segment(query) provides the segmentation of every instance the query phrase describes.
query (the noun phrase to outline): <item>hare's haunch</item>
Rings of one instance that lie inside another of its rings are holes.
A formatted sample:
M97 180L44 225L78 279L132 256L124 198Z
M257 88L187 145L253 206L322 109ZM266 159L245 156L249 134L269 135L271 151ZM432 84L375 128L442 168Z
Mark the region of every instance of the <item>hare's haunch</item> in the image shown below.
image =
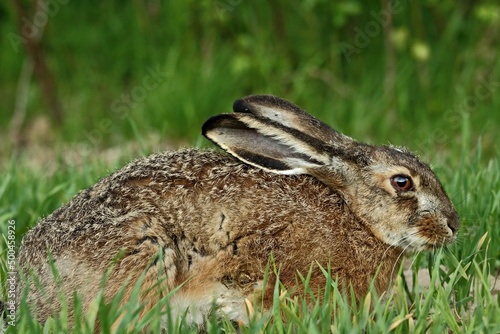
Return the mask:
M203 134L231 155L208 150L185 150L156 154L133 162L78 194L68 203L44 219L24 236L19 257L24 274L35 273L39 283L30 280L28 298L41 321L60 309L60 289L70 300L75 290L82 298L84 311L98 295L102 277L111 269L104 291L105 298L110 299L129 281L122 300L125 304L140 276L144 274L140 295L146 313L162 295L183 284L170 300L172 308L182 314L189 308L187 320L200 325L214 306L233 321L246 321L245 299L253 300L255 294L264 293L264 307L271 306L274 284L272 274L266 286L261 283L271 253L280 273L279 279L290 291L297 290L297 273L307 274L312 265L311 291L324 288L325 277L318 266L331 267L332 275L344 289L351 285L359 298L365 293L374 278L375 288L381 293L388 289L402 252L431 249L456 240L459 224L457 213L432 170L414 155L403 148L362 144L334 130L289 102L270 95L257 95L235 101L233 113L212 117L203 126ZM58 270L62 284L57 284L53 274L52 265Z

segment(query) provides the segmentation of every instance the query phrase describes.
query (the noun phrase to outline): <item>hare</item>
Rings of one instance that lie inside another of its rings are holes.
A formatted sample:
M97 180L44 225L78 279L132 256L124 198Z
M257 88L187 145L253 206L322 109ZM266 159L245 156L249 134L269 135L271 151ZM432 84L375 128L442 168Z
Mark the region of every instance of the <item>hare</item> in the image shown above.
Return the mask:
M331 268L332 275L343 288L352 288L358 298L364 295L372 282L379 293L388 290L403 253L428 250L451 243L456 239L459 227L458 215L438 179L429 167L404 148L363 144L334 130L288 101L269 95L256 95L237 100L233 105L234 113L217 115L207 120L202 127L202 134L231 155L211 150L188 149L152 155L135 161L76 195L71 201L44 219L24 236L18 258L25 273L32 271L37 275L40 284L28 283L28 299L41 321L60 309L58 293L60 285L69 299L75 291L82 297L84 312L101 289L101 279L108 270L112 270L104 288L104 298L112 298L128 282L122 302L130 296L135 282L144 274L140 294L145 312L153 307L160 297L182 284L169 301L172 310L185 315L188 322L202 326L206 315L214 310L237 322L247 322L246 300L258 293L264 295L264 307L271 307L273 294L273 278L263 287L263 278L271 253L279 271L279 280L292 291L297 287L297 274L312 271L310 283L313 292L324 287L326 279L319 266ZM62 284L57 285L51 266L56 268Z

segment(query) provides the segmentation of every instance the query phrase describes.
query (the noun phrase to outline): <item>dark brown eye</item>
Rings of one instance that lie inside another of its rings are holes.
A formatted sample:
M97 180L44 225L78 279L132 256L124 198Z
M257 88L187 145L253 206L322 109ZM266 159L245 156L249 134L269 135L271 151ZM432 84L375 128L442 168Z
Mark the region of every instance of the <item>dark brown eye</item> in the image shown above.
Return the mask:
M391 178L391 185L393 186L396 191L407 191L412 190L413 186L413 182L409 176L401 175L396 175Z

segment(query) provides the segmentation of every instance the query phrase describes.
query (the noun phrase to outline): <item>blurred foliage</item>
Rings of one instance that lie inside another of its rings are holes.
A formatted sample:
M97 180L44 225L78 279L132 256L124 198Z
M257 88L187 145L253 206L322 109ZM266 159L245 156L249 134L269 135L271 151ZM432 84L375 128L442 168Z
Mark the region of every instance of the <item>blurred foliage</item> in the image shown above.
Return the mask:
M498 89L499 67L497 59L500 27L500 5L494 1L426 1L420 2L392 1L392 25L387 24L387 10L380 2L308 0L304 2L227 0L177 1L93 1L77 2L52 0L49 12L23 17L23 25L36 25L36 17L46 15L47 23L41 44L47 63L56 83L57 94L66 113L64 124L55 130L65 141L86 140L83 130L99 128L99 120L113 120L113 129L104 132L104 144L132 135L125 116L133 118L141 131L157 131L170 138L196 138L202 120L215 113L229 110L232 101L245 94L272 93L292 100L328 122L353 135L383 140L401 140L409 133L414 133L416 143L427 138L428 134L415 128L430 129L435 123L444 124L450 136L463 130L458 119L466 112L473 124L493 118L491 110L499 105L497 94L491 94L479 101L467 101L486 82L492 92ZM0 89L2 127L7 128L13 112L20 69L26 56L22 42L16 42L12 35L24 36L18 27L14 6L5 2L0 5L0 32L2 36L0 57L3 67ZM36 80L31 80L25 128L36 115L49 115ZM151 66L167 73L163 83L141 95L140 90ZM112 105L125 94L130 94L135 87L137 94L132 107L117 111ZM499 123L499 116L492 123L472 134L477 137ZM449 118L446 113L450 108L454 117ZM388 78L389 68L395 73Z

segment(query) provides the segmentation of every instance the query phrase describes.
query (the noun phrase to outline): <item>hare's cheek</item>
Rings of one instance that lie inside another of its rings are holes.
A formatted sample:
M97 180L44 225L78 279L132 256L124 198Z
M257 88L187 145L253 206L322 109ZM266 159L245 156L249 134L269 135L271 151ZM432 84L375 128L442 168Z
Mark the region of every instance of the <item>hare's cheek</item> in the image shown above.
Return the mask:
M408 241L409 239L407 234L404 230L395 228L391 226L387 224L382 224L378 226L371 226L372 233L374 234L376 238L380 240L386 244L390 246L404 248L408 245Z

